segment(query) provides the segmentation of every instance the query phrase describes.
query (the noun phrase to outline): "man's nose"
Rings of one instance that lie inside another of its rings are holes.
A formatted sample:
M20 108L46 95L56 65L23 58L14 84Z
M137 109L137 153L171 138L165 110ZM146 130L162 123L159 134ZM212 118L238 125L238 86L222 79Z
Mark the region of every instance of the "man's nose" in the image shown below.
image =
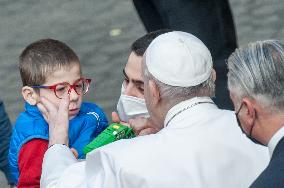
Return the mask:
M125 86L125 90L124 94L130 96L138 97L137 89L134 84L130 82L131 83L129 83Z

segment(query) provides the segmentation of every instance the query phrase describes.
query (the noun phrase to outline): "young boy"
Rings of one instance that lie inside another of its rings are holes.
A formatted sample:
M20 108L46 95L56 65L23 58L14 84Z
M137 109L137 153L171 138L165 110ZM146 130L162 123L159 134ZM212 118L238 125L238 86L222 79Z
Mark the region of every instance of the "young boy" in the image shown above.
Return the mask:
M48 125L41 113L36 106L42 96L47 98L58 106L62 96L67 93L70 95L69 116L69 147L73 148L77 151L79 159L84 158L83 147L87 144L103 130L107 127L108 123L105 115L101 108L94 104L82 102L82 96L87 93L91 80L82 77L81 69L79 59L72 49L62 42L51 39L44 39L35 42L26 47L20 56L19 61L19 68L23 85L22 90L22 95L25 101L25 111L19 115L15 125L10 143L9 160L12 175L18 188L25 187L39 187L40 183L41 167L44 154L48 146Z

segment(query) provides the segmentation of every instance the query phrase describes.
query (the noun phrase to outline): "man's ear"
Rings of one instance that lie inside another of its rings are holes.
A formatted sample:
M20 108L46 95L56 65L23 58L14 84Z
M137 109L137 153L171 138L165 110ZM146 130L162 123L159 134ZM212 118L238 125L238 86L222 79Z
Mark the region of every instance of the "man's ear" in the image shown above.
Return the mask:
M148 82L149 86L149 89L150 97L152 97L152 101L154 105L157 105L161 98L160 97L160 93L159 89L157 85L153 80L149 80Z
M242 119L244 119L246 124L250 126L252 126L253 125L256 118L257 114L256 108L253 101L250 99L246 97L242 99L244 111L243 116L246 117Z
M39 95L34 89L28 86L24 86L23 88L22 86L22 95L25 101L29 103L31 105L36 105L38 101Z
M214 82L216 81L216 72L213 68L212 71L211 75Z

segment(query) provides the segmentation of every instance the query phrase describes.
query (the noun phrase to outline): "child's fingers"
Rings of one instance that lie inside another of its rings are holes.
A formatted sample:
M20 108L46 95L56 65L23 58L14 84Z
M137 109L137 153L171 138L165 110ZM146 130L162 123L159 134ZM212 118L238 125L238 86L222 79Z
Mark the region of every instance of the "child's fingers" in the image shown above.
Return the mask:
M40 110L42 114L47 114L47 110L43 104L39 102L37 105L38 109Z
M37 106L40 111L42 114L45 120L48 122L48 113L45 107L43 107L45 106L40 103L38 103Z
M50 122L50 118L54 117L57 113L57 109L55 105L47 99L45 97L41 97L40 100L40 101L37 105L37 106L41 112L44 118L48 123Z
M78 159L78 153L76 149L72 148L69 150L71 150L76 159Z
M46 113L50 112L54 112L52 111L56 110L56 106L46 98L44 97L40 97L40 103L38 104L42 104L44 106L45 110Z
M58 114L61 114L59 115L64 116L64 118L68 117L69 108L70 98L68 94L65 94L60 101L58 110Z
M66 95L65 93L60 101L60 106L63 106L63 108L68 108L69 106L70 101L70 97L69 94L66 93Z

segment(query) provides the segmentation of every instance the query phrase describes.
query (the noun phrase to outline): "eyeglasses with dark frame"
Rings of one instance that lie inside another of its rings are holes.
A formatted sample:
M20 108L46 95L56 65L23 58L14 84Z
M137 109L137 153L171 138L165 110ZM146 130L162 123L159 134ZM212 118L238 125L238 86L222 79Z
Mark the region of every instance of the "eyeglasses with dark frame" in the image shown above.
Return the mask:
M67 92L69 95L72 89L79 95L84 95L88 92L91 80L92 79L81 78L77 80L72 84L72 85L67 82L58 83L50 86L37 85L31 86L30 87L34 88L45 89L49 89L53 90L56 97L60 99L62 99L63 95Z

